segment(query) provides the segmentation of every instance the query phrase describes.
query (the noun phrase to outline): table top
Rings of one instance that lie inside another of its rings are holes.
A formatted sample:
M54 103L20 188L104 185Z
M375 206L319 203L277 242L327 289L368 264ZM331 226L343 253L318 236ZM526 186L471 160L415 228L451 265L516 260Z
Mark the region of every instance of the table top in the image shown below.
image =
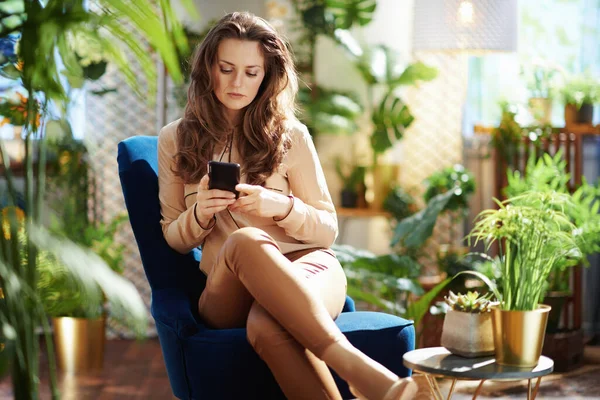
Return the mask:
M552 372L554 364L553 360L545 356L541 356L537 366L533 368L527 368L504 366L495 363L495 357L491 356L474 358L466 358L451 354L448 350L443 347L431 347L411 351L403 355L403 362L405 366L419 372L463 379L494 379L498 380L507 379L528 379L535 378L546 375Z

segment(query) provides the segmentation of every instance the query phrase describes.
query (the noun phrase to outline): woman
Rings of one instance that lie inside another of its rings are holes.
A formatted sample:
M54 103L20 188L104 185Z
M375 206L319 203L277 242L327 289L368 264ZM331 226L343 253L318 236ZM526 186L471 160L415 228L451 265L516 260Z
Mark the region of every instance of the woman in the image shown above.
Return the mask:
M409 379L403 380L353 347L334 323L345 302L346 281L342 268L330 248L338 234L336 214L314 146L306 128L294 116L294 99L297 89L297 78L288 48L277 32L264 20L248 13L232 13L221 19L210 31L193 56L190 88L184 118L162 128L159 137L159 192L164 236L171 247L183 254L202 244L203 252L200 268L209 278L199 301L199 313L207 325L218 329L246 327L249 342L270 368L284 393L289 399L341 399L340 394L327 366L331 367L350 384L355 395L371 400L409 398L415 384ZM210 188L206 165L211 159L239 163L242 171L239 199L231 192Z

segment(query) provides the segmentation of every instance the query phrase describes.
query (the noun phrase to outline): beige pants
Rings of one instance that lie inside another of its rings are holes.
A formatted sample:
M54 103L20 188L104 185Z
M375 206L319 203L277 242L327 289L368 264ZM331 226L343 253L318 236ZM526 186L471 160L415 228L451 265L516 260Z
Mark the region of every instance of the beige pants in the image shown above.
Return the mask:
M340 395L327 366L318 358L329 345L344 338L334 321L341 311L345 302L346 280L343 270L330 249L314 249L297 251L283 255L275 241L262 230L255 228L242 228L231 235L225 243L208 278L206 286L199 300L199 313L208 326L220 329L246 327L248 340L258 354L268 365L288 399L341 399Z

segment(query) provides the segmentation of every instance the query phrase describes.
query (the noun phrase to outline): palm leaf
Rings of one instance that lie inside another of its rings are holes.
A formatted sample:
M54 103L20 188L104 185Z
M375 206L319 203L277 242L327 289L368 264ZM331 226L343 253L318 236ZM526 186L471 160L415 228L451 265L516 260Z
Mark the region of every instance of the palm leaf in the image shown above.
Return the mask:
M326 10L334 15L335 19L335 24L337 28L348 29L355 24L363 26L371 22L377 5L376 0L326 0L325 4Z

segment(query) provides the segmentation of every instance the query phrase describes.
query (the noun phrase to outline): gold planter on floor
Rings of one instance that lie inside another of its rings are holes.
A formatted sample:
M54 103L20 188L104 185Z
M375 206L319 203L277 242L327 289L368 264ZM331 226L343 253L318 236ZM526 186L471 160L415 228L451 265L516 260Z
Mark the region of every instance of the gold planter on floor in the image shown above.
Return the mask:
M70 374L74 374L102 369L105 343L105 317L95 319L91 319L64 317L52 318L54 329L54 339L56 350L56 357L59 368L65 372Z
M492 308L492 318L495 350L496 352L496 362L501 365L521 367L535 367L538 363L539 358L541 354L549 312L551 308L549 306L540 304L537 310L531 311L508 311L497 308Z

